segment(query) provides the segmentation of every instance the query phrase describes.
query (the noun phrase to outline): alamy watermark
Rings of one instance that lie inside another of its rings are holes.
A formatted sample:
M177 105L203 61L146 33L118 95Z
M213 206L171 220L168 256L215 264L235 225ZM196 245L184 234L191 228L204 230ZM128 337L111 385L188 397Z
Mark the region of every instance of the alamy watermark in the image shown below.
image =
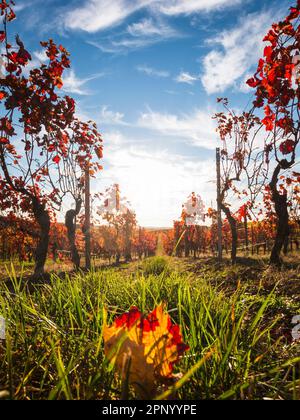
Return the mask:
M0 340L5 340L5 320L4 318L0 316Z
M292 336L294 341L296 341L300 340L300 315L296 315L298 316L294 316L292 320L292 324L296 326L292 329Z

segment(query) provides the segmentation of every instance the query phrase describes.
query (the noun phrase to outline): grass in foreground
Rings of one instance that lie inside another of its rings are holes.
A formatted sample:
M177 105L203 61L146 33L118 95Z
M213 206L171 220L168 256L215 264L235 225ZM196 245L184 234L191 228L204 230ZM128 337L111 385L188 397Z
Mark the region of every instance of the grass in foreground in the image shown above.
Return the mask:
M119 399L121 394L121 385L104 359L102 337L104 306L108 309L110 318L127 310L132 305L138 306L142 311L149 312L161 302L166 302L171 316L181 327L185 342L189 344L190 350L177 367L185 375L174 391L178 399L250 399L272 398L281 399L300 399L300 359L299 344L291 342L291 317L300 313L300 302L282 294L275 282L282 280L272 272L272 287L266 285L268 274L260 273L261 281L256 280L256 288L244 281L245 267L224 268L220 272L204 265L193 272L188 270L182 271L177 263L170 260L165 261L160 257L146 262L133 271L111 269L63 278L53 275L49 284L36 285L30 293L22 288L12 274L14 294L4 284L0 285L0 313L7 321L7 340L0 344L0 395L13 399ZM226 278L234 279L230 286L230 290L226 288ZM299 273L294 271L295 278L299 280ZM210 359L204 358L211 351Z

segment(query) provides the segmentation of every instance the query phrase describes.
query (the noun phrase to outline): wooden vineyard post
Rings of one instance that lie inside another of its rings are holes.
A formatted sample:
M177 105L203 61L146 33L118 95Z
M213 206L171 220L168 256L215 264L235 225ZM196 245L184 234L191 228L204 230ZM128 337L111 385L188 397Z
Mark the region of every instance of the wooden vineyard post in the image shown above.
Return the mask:
M221 178L220 157L220 148L216 148L216 159L217 179L217 213L218 233L218 259L221 264L222 261L222 225L221 204Z
M92 269L91 268L91 220L90 199L90 177L89 166L88 164L85 170L85 268L88 270Z
M249 240L248 223L248 219L247 214L246 212L244 219L245 236L245 245L246 253L248 253L249 249Z

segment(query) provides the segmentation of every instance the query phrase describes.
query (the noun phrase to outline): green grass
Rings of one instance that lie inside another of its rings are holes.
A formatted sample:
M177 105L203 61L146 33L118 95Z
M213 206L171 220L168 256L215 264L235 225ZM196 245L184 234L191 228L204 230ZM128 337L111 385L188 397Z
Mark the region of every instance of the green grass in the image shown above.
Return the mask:
M161 389L157 394L157 398L165 398L174 392L179 399L300 399L300 359L299 344L291 342L291 317L300 313L300 302L283 295L280 286L276 287L273 274L273 285L269 286L267 275L262 273L255 286L250 282L244 281L246 267L215 269L206 265L200 267L190 264L190 269L176 261L157 257L143 263L140 270L131 271L114 269L62 277L53 275L49 284L36 285L30 292L20 286L19 280L11 273L14 291L8 289L5 284L0 285L0 313L7 321L7 340L0 345L0 396L12 399L116 399L121 397L121 385L104 358L102 338L104 308L108 309L109 322L118 314L135 305L146 313L162 302L166 302L170 314L174 321L180 324L185 342L189 344L190 350L182 359L176 370L184 375L174 388L163 394ZM228 290L225 284L228 278L233 279ZM278 273L278 284L282 280Z
M155 257L147 258L143 263L141 268L145 276L147 276L152 275L157 276L161 275L163 272L166 276L170 274L170 267L167 258L161 257L162 256L159 256Z

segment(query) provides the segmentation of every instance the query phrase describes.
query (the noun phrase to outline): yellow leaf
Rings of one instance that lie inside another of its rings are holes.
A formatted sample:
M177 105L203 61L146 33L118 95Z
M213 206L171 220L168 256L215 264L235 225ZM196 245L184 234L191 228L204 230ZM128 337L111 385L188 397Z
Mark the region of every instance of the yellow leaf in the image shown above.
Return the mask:
M127 382L132 385L138 394L145 398L154 395L157 384L173 378L173 365L178 361L179 357L187 348L182 341L180 330L178 326L172 324L171 319L165 310L164 305L160 305L146 317L145 317L135 308L117 318L111 326L104 325L103 329L104 347L105 354L109 362L113 364L116 370L121 376L122 380Z

